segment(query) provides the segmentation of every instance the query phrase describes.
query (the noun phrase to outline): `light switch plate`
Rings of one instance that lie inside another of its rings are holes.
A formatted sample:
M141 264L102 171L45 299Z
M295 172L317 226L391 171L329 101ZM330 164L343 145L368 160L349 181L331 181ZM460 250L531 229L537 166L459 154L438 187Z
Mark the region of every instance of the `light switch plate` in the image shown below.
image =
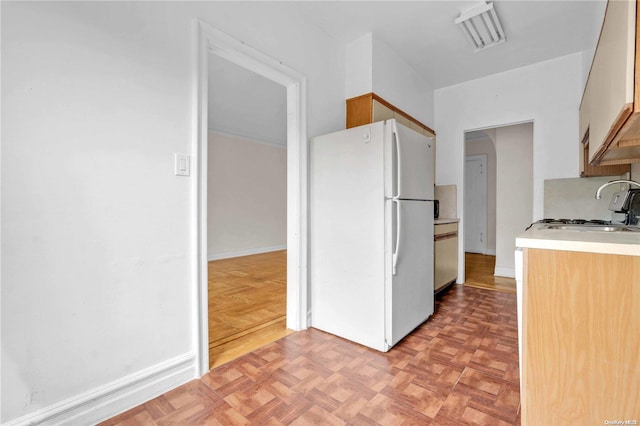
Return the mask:
M190 155L175 153L175 165L174 163L175 171L175 176L190 176Z

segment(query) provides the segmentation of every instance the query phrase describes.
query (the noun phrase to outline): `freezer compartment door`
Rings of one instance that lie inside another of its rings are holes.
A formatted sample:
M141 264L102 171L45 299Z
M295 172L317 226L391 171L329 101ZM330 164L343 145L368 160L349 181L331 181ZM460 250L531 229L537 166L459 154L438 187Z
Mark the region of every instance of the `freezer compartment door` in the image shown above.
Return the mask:
M434 200L434 140L416 132L398 123L394 120L387 120L385 128L386 151L385 160L385 198L392 198L424 200Z
M434 247L433 202L400 200L386 200L386 214L389 226L386 233L389 253L388 260L390 264L386 276L386 294L385 331L387 344L392 347L434 313Z

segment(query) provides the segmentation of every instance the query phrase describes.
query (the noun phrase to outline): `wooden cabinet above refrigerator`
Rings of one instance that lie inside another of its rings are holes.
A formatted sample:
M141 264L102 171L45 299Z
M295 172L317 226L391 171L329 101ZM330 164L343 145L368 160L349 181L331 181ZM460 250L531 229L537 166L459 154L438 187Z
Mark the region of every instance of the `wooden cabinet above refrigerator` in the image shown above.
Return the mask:
M429 137L435 137L435 131L375 94L373 92L352 98L346 100L346 128L350 128L371 123L395 118L401 124Z

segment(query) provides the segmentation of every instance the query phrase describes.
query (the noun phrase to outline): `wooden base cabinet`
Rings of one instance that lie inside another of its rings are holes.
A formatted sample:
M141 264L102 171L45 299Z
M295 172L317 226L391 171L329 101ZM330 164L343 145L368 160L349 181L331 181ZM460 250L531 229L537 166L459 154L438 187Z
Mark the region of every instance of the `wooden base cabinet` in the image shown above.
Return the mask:
M437 293L442 290L449 284L456 281L457 277L458 259L458 223L450 223L448 224L436 224L434 232L434 291Z
M578 425L619 424L640 424L640 256L629 256L524 248L522 383L521 388L522 426L574 424Z

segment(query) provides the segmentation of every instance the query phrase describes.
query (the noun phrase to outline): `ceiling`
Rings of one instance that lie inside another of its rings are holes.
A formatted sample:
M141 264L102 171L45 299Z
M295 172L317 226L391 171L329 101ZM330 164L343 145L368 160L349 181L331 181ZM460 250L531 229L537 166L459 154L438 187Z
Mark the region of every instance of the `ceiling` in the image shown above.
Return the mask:
M286 87L213 54L209 54L208 69L209 73L208 84L208 129L219 132L239 136L255 141L271 144L285 146L287 129L286 118Z
M553 1L527 0L493 1L506 35L506 42L476 53L453 20L463 11L479 1L452 1L300 1L280 2L279 6L315 26L341 43L346 44L368 33L387 44L436 89L585 50L594 52L606 6L606 0L557 0ZM286 99L284 87L210 54L212 65L210 71L210 128L271 143L286 144Z
M462 12L479 1L375 1L371 2L351 1L326 2L322 1L292 2L290 6L331 36L346 44L370 32L378 39L386 43L436 89L584 50L595 49L606 5L605 0L575 1L512 0L508 1L492 1L506 34L506 42L476 53L454 21Z

